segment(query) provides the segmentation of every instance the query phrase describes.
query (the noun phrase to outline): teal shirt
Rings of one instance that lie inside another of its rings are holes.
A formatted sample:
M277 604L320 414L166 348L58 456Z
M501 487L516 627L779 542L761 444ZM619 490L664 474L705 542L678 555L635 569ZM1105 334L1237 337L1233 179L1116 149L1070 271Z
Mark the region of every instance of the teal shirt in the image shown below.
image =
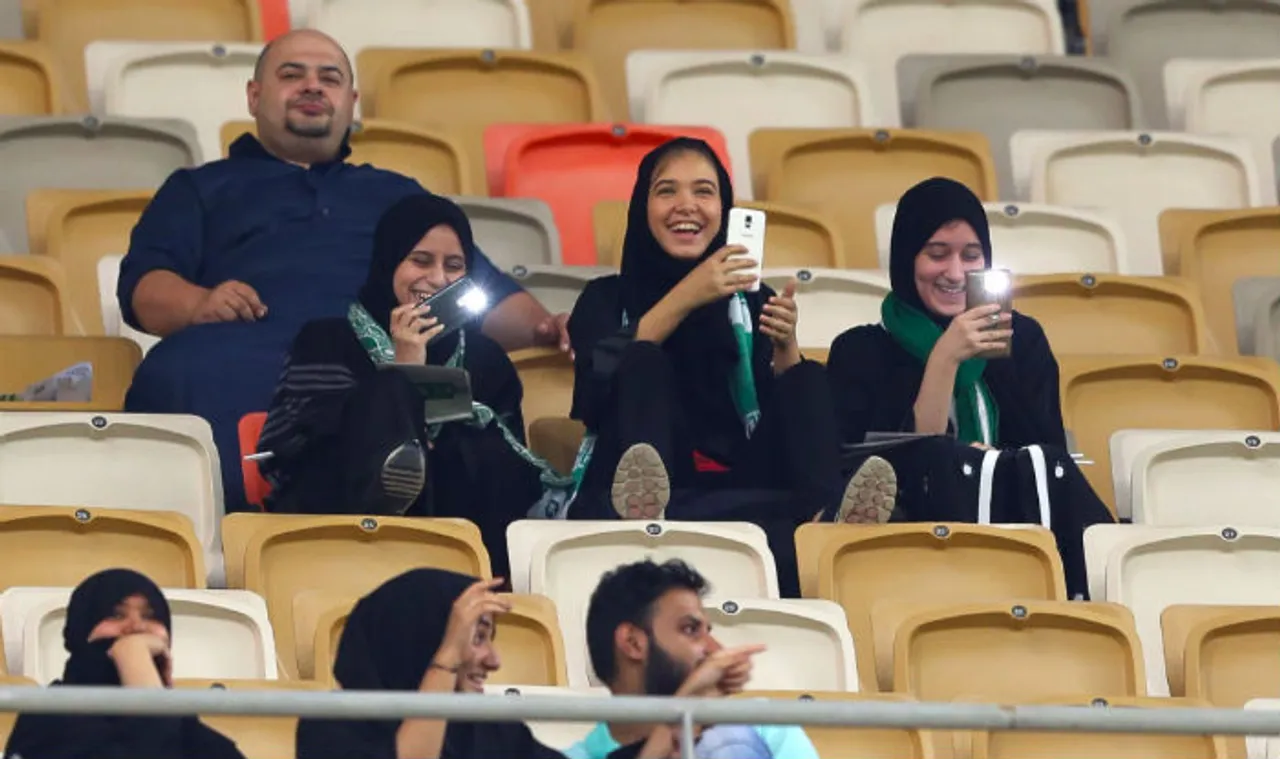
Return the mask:
M749 759L819 759L819 755L803 729L797 726L767 725L769 726L751 726L747 728L753 731L770 753L767 757L753 757ZM567 759L605 759L611 753L621 747L610 734L606 724L600 722L585 738L563 752Z

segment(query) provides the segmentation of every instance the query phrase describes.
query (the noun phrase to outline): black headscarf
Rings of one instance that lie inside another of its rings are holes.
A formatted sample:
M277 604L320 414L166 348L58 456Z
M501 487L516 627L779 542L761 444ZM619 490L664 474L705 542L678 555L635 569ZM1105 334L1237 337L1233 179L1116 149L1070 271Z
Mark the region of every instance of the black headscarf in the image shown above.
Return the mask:
M949 323L950 319L933 313L923 303L915 283L915 261L924 246L941 227L956 220L966 221L973 229L983 248L986 269L992 266L992 249L988 222L982 202L968 187L950 178L936 177L918 183L903 194L898 203L891 237L890 271L891 287L898 298L928 315L941 324Z
M403 197L384 212L376 228L370 266L366 281L359 293L360 302L378 324L389 332L390 312L400 305L393 289L394 272L431 228L443 224L453 229L460 239L468 273L473 269L475 247L472 229L465 212L457 205L445 197L423 192ZM429 353L452 352L457 337L451 336L430 345Z
M90 643L87 638L99 623L113 615L117 606L131 596L139 595L145 598L150 605L154 619L172 633L170 610L167 602L159 588L146 576L130 569L112 569L99 572L82 581L73 592L69 601L63 634L64 646L70 655L60 682L70 685L120 685L118 670L106 653L116 639L101 640Z
M710 146L700 139L681 137L664 143L647 154L640 163L629 205L619 281L623 306L632 326L700 263L726 245L728 214L734 203L731 180L726 169ZM689 314L663 344L664 350L673 357L682 393L686 394L686 408L694 410L714 429L742 428L729 391L730 376L738 360L738 348L730 321L726 298L706 305ZM674 258L662 248L649 226L648 203L654 176L663 162L673 155L687 152L699 154L711 163L716 172L722 209L721 225L710 244L697 261ZM761 303L760 293L745 293L754 322L758 319Z
M4 757L31 759L125 759L144 756L153 759L244 759L235 744L194 717L140 717L81 714L24 714L19 717L5 747ZM88 637L98 624L113 615L116 607L130 596L139 595L148 600L154 619L172 633L170 606L157 586L148 577L129 569L112 569L96 573L80 583L70 597L63 634L65 646L70 655L61 679L54 686L121 686L118 670L108 653L116 638L89 642Z
M360 600L349 615L339 645L334 666L334 677L344 690L417 691L444 637L453 603L477 578L437 569L424 568L411 570L391 579ZM394 759L400 720L360 721L301 718L297 733L297 759ZM537 743L523 723L470 723L451 721L447 728L440 759L484 759L521 756L536 759L560 756Z

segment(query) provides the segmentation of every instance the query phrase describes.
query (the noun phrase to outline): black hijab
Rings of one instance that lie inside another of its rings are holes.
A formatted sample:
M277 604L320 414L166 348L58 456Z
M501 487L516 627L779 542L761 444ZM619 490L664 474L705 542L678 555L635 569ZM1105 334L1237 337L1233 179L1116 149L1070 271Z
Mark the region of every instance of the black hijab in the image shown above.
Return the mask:
M966 185L948 178L936 177L922 181L911 188L899 199L892 229L890 263L890 276L892 290L898 298L929 316L944 327L951 319L932 313L921 300L915 281L915 261L926 243L943 226L958 220L967 222L973 229L982 245L986 269L992 266L992 249L988 222L982 202Z
M471 226L465 212L457 205L445 197L423 192L403 197L384 212L376 228L370 266L366 280L358 295L360 302L377 323L389 333L390 313L400 304L392 288L395 271L430 229L443 224L454 230L460 240L468 272L473 270L475 245ZM430 345L429 354L451 354L457 342L457 332Z
M437 569L414 569L392 578L359 601L349 615L339 645L334 666L334 676L344 690L416 692L444 638L453 603L477 578ZM396 736L401 720L367 721L300 719L297 731L297 759L395 759ZM537 759L560 756L537 743L523 723L470 723L450 721L447 728L440 759L481 759L522 756Z
M707 143L699 139L679 137L660 145L645 156L639 166L629 205L619 281L622 304L632 326L700 263L726 244L728 214L734 202L731 180L722 162ZM742 427L729 390L731 374L738 361L738 347L729 318L727 297L704 306L687 316L662 345L672 358L682 392L686 398L685 408L696 412L705 427L716 430ZM721 225L710 244L697 261L676 259L662 248L649 226L648 201L655 174L666 160L679 153L696 153L710 162L716 172L722 209ZM761 304L761 293L744 293L754 322L758 321Z
M19 716L5 748L4 757L31 759L121 759L144 756L153 759L244 759L235 744L194 717L148 717L42 714L24 714ZM109 569L88 577L74 590L69 601L63 634L65 647L70 654L62 677L54 686L121 686L118 669L108 652L117 639L87 641L96 625L113 615L116 607L130 596L139 595L148 600L154 618L172 634L171 609L159 588L146 576L128 569Z

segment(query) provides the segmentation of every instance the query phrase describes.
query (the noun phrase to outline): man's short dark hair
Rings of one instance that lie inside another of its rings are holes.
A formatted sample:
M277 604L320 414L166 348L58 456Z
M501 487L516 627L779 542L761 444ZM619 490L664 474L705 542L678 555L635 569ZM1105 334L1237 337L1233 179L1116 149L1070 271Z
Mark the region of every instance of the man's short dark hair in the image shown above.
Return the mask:
M614 638L618 625L630 623L649 631L656 602L670 590L689 590L702 597L710 587L703 576L682 560L672 559L659 564L649 559L621 566L603 575L589 602L586 620L587 646L592 665L597 676L605 683L612 683L618 674Z

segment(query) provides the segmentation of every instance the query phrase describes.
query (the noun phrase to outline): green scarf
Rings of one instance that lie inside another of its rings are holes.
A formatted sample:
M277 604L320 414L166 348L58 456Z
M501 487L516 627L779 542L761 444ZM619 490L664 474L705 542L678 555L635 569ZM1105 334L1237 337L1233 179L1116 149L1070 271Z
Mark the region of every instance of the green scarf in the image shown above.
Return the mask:
M987 360L980 358L972 358L961 363L957 371L953 389L957 422L957 438L966 443L978 442L995 447L998 443L999 411L983 378ZM943 335L943 329L923 312L891 293L884 298L881 311L884 327L900 346L925 365L937 341Z
M507 445L523 459L539 470L544 492L542 499L530 509L529 516L537 517L563 510L572 492L573 479L559 474L545 460L535 455L515 437L495 412L484 404L472 401L472 419L459 422L481 429L494 425L499 429ZM356 301L348 309L348 321L361 345L375 364L390 364L395 362L394 346L389 336L360 303ZM451 368L462 368L465 357L465 332L459 334L458 346L444 366ZM435 440L444 425L432 423L427 430L429 440Z

